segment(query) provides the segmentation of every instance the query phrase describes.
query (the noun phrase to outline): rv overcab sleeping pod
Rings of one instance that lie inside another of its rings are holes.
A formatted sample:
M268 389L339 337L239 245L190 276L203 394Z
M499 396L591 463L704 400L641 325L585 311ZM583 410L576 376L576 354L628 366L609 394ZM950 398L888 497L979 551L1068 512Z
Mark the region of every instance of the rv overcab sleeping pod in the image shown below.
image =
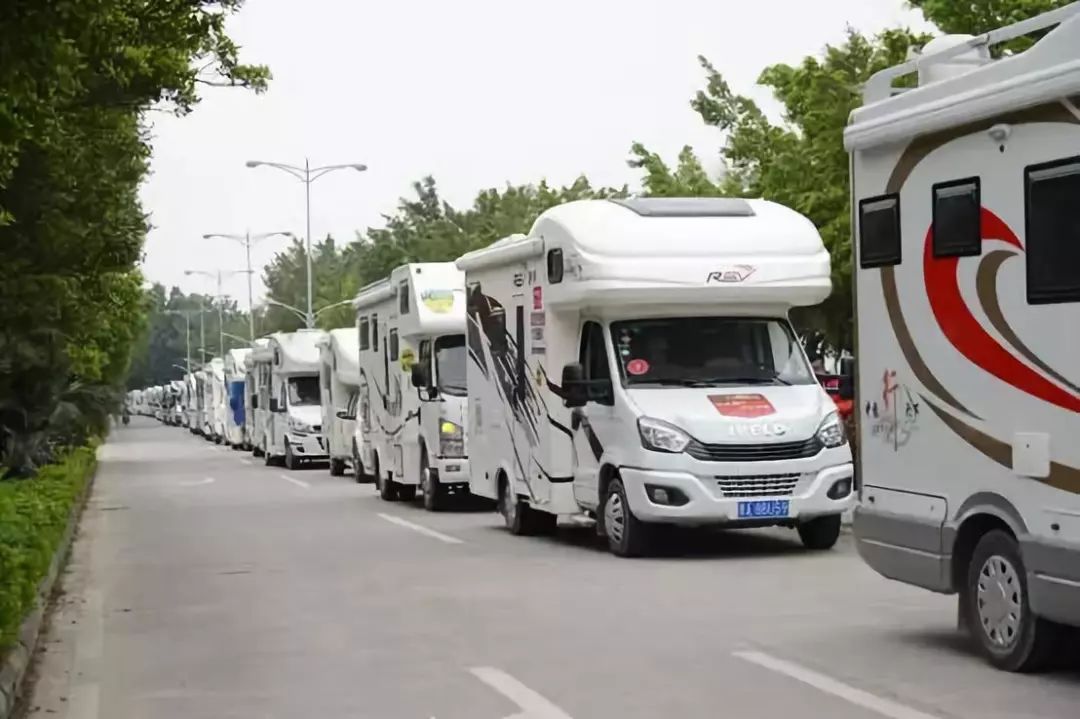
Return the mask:
M320 381L323 433L325 437L330 461L329 470L332 476L343 476L347 464L352 463L355 471L359 464L355 459L359 454L359 442L356 435L356 426L359 374L358 328L353 327L329 330L320 340ZM363 476L359 471L356 475L358 480Z
M319 381L319 355L318 342L324 334L322 330L303 329L288 333L274 333L269 336L266 346L253 349L252 359L257 365L262 364L265 370L257 374L266 382L259 386L257 413L266 413L259 421L263 434L254 440L263 454L267 465L283 463L290 469L297 469L303 463L313 461L325 461L327 457L322 427Z
M851 454L833 402L817 382L787 317L790 307L821 303L831 292L829 256L812 222L788 208L765 201L730 199L636 199L575 202L552 208L539 217L528 236L512 236L457 260L466 275L469 353L468 378L472 493L498 500L507 524L514 533L552 531L558 516L585 513L596 518L614 553L624 556L646 553L656 524L796 527L808 548L829 548L839 536L841 515L853 502Z
M247 363L251 353L251 348L237 348L228 351L224 359L224 388L225 392L224 415L224 443L239 450L246 447L245 412L245 382Z
M863 107L853 112L844 139L852 159L856 296L861 499L854 522L858 551L882 575L942 593L959 593L959 616L981 652L1000 668L1026 671L1046 665L1067 633L1058 624L1080 626L1080 350L1080 3L977 38L945 37L931 42L916 61L880 72L865 86ZM993 61L989 47L1025 34L1049 31L1028 49ZM918 87L894 92L893 80L918 73Z
M396 268L388 278L361 289L355 301L360 351L360 390L361 462L377 481L381 497L386 500L412 499L420 486L426 508L433 511L440 507L448 495L468 492L469 465L465 425L467 401L465 383L465 320L463 275L451 262L409 264Z

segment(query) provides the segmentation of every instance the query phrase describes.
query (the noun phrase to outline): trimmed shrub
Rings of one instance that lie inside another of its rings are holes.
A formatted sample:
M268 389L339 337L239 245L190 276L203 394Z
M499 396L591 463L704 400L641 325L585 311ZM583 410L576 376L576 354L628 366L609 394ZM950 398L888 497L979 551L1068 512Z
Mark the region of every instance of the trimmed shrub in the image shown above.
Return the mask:
M60 462L42 467L33 478L0 481L0 652L16 641L19 627L27 614L33 609L39 585L45 577L62 538L73 507L80 496L96 465L95 451L90 446L70 451Z

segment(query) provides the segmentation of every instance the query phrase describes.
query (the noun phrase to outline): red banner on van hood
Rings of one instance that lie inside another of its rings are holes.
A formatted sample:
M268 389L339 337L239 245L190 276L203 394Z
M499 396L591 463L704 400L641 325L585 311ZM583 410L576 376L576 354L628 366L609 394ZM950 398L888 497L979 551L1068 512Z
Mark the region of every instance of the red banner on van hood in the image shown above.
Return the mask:
M716 409L723 415L732 417L749 418L766 416L775 413L775 409L766 397L760 394L739 394L712 395L708 397Z

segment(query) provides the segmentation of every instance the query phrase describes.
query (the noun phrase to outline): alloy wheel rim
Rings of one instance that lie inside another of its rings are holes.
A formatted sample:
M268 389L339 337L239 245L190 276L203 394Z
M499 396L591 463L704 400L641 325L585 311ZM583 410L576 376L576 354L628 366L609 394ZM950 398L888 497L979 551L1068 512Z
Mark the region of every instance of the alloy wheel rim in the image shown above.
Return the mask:
M617 492L612 492L609 496L604 510L605 528L609 536L614 542L618 544L622 542L625 531L625 514L621 495Z
M1004 649L1014 644L1019 636L1023 609L1019 574L1013 564L1007 558L994 554L985 561L979 572L976 589L976 605L981 627L993 646Z

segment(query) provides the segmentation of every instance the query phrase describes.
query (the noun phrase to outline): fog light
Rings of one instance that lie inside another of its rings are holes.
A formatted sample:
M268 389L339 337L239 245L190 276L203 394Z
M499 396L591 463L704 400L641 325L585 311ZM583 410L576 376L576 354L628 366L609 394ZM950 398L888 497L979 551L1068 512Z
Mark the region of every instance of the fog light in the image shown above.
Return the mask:
M651 485L645 485L647 495L652 503L659 505L672 506L680 506L686 504L689 500L681 490L674 488Z
M831 499L837 500L845 498L851 493L852 483L850 478L846 478L844 479L838 480L828 489L827 496Z

